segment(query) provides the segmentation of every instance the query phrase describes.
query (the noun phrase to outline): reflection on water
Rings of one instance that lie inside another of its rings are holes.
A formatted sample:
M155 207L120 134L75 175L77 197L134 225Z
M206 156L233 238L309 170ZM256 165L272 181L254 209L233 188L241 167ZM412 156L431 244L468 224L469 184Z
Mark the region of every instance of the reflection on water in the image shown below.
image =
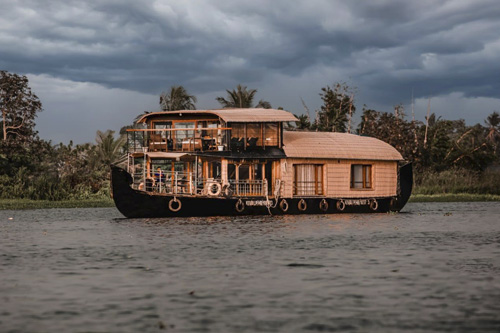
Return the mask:
M178 332L209 331L215 332L374 331L463 331L500 332L500 205L496 203L423 203L408 205L404 213L395 214L184 218L180 219L123 219L115 209L63 209L20 211L0 211L0 332L58 331L101 332L173 331Z

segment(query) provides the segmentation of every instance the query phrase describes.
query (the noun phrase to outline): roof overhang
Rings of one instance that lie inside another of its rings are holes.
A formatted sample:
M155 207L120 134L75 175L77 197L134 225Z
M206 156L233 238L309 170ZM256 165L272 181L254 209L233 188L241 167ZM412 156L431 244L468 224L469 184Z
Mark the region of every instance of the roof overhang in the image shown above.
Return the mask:
M171 159L180 160L180 158L189 154L184 153L166 152L147 152L146 155L147 156L152 159Z

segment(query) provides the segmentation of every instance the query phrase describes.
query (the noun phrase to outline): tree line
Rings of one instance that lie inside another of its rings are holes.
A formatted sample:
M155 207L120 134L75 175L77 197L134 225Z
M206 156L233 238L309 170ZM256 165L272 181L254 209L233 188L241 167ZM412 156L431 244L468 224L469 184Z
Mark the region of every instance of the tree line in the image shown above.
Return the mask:
M36 115L43 110L41 101L31 90L26 76L0 71L0 100L2 136L0 142L0 198L21 198L51 200L109 198L109 164L117 162L124 157L126 140L125 129L135 125L125 126L117 137L113 131L97 131L95 142L77 145L60 143L55 145L48 141L40 139L35 129ZM425 122L415 121L413 114L409 120L403 105L395 105L393 112L383 112L363 107L359 124L355 127L354 123L356 89L342 82L322 88L319 96L322 101L321 109L311 112L302 99L306 114L297 115L298 123L288 125L288 130L345 132L375 137L392 145L408 160L414 163L417 177L417 185L425 184L425 179L435 179L437 174L444 174L451 171L455 174L463 174L471 184L477 184L487 167L499 161L500 119L498 112L493 112L485 121L485 125L467 126L464 120L445 120L432 113L427 115ZM226 90L226 96L216 97L222 108L272 108L271 103L262 99L255 103L256 89L250 89L242 85L237 85L236 89ZM197 99L182 86L174 86L161 94L158 102L161 109L167 111L196 109ZM499 186L482 186L476 190L491 193L499 193ZM498 177L487 183L498 185ZM461 189L470 192L470 187ZM446 182L449 176L440 181Z

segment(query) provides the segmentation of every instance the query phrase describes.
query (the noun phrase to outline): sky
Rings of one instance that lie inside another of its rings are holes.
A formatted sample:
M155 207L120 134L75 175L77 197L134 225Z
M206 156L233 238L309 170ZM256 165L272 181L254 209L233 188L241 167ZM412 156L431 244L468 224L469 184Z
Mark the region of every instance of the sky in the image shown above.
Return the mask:
M41 138L57 143L76 143L93 142L97 130L118 130L131 122L140 113L159 110L159 95L173 85L181 85L198 98L197 109L211 109L221 107L215 99L240 84L257 90L256 101L262 99L295 114L305 114L302 99L312 113L321 107L320 89L342 81L355 88L356 121L361 116L363 106L391 113L395 105L402 103L411 118L413 94L415 117L424 121L430 97L431 112L446 119L465 119L468 125L482 123L494 111L500 111L500 2L496 0L402 1L389 0L353 1L319 0L246 0L157 0L85 0L0 0L0 69L28 76L33 91L40 98L44 109L37 118L37 129Z

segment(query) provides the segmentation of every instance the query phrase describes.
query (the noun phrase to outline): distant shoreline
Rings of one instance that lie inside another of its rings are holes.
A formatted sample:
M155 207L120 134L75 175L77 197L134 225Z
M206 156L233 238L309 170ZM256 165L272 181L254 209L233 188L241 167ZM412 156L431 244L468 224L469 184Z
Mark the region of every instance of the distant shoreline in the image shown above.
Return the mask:
M496 201L500 201L500 195L484 194L457 193L456 194L450 193L444 193L442 194L434 194L430 195L424 194L413 194L410 198L409 202L475 202Z
M62 208L107 208L114 207L114 201L110 198L108 199L74 200L55 201L20 199L0 199L0 210L18 210L39 209ZM500 195L482 194L476 194L461 193L457 194L435 194L431 195L417 194L412 195L409 202L473 202L496 201L500 201Z
M108 199L100 199L78 200L68 200L56 201L40 200L18 199L0 199L0 210L18 210L39 209L62 208L93 208L114 207L114 201L110 198Z

